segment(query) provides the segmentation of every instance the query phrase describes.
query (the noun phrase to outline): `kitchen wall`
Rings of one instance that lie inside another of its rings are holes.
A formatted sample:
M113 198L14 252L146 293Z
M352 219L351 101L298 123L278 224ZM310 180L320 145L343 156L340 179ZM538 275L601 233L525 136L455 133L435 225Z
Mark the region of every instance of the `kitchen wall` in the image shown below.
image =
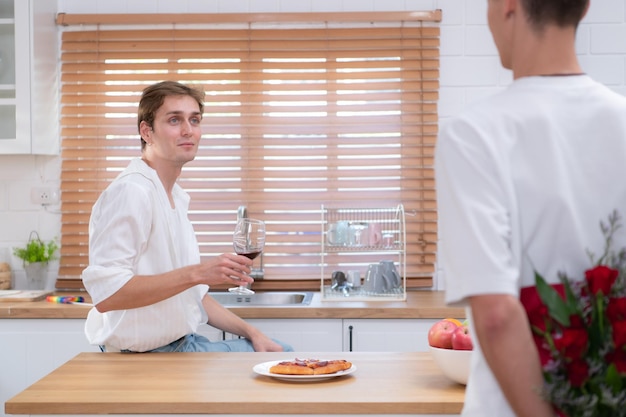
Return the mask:
M455 114L471 103L506 87L512 81L510 72L502 69L486 23L486 0L89 0L57 0L59 12L74 13L194 13L278 12L367 11L396 11L442 9L443 19L441 26L441 81L439 111L442 118ZM0 155L0 262L8 259L15 271L15 288L23 288L24 274L20 262L10 255L10 247L26 243L31 230L37 230L45 240L60 236L60 221L59 206L50 206L46 209L30 203L30 190L34 187L44 185L59 187L60 162L58 157ZM577 48L584 70L596 79L622 94L626 95L626 0L592 0L591 8L579 30ZM55 268L53 264L51 276Z

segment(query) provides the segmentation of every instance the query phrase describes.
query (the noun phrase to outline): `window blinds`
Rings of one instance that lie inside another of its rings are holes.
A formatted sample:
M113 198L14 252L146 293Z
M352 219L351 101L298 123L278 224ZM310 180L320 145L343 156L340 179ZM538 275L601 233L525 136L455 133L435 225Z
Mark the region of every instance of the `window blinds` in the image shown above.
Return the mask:
M232 237L238 206L246 205L249 216L266 221L268 234L264 255L265 281L254 285L282 289L320 286L321 206L353 208L385 208L403 204L407 213L407 286L430 285L434 268L437 236L433 160L438 121L439 29L435 23L418 21L376 21L382 14L374 14L365 23L323 20L318 22L278 22L196 25L104 26L63 32L62 39L62 245L58 288L81 287L80 276L88 261L88 224L91 208L101 191L135 157L140 156L140 141L136 126L136 107L143 87L167 79L198 85L206 92L203 137L196 160L184 167L179 183L191 196L190 216L204 258L232 250Z

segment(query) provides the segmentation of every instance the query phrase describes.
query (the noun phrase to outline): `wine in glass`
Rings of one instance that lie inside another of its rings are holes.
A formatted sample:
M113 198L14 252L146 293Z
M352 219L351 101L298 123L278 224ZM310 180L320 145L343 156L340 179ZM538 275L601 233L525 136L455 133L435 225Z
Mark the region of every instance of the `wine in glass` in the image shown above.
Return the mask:
M242 218L238 220L234 233L233 240L234 251L238 254L243 255L252 260L259 256L263 250L265 241L265 225L263 221L249 218ZM254 294L253 290L247 288L244 284L237 287L229 288L229 291L239 294Z

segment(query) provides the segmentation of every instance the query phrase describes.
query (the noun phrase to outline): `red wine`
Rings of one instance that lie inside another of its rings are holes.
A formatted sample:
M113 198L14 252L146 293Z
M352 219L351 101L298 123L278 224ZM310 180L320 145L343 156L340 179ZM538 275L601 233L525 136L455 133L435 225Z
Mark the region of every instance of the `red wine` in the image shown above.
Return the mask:
M256 258L257 256L261 254L262 251L252 251L254 252L243 253L239 253L239 254L247 257L252 260Z

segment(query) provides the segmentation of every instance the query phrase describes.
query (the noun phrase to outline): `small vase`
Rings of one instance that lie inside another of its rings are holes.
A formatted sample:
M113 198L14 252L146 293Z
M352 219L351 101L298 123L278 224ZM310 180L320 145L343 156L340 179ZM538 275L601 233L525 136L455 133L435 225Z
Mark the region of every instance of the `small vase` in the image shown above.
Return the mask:
M41 290L45 289L47 278L48 262L36 262L34 263L28 263L23 266L25 270L27 279L27 288L30 290Z

